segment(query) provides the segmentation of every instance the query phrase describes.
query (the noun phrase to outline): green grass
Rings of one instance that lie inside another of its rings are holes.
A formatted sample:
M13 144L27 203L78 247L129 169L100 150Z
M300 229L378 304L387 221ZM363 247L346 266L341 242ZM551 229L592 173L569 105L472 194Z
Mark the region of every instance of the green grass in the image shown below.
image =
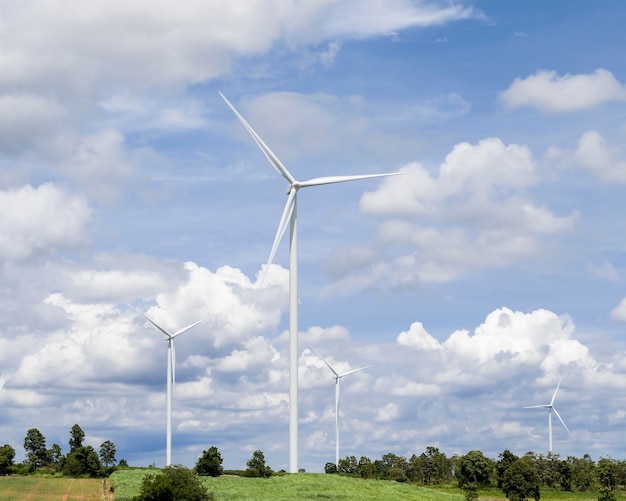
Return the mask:
M459 493L449 493L406 484L388 481L364 480L335 475L317 474L294 474L292 475L273 476L267 479L226 476L215 478L203 476L203 481L207 488L214 493L215 501L240 500L269 501L317 500L350 501L414 500L419 501L462 501L465 497ZM115 501L127 501L138 493L143 477L147 474L159 472L154 469L130 469L117 471L110 477L110 481L115 490Z
M0 500L5 501L56 501L65 499L87 501L101 501L103 497L103 479L76 479L60 477L30 476L9 476L0 478Z

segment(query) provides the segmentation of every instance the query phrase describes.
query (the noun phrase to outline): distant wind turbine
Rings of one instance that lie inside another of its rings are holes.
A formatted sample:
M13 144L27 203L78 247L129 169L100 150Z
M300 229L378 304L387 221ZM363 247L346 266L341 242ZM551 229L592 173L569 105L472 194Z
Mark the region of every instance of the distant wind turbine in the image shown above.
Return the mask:
M552 451L553 440L552 437L552 412L554 412L568 433L569 435L570 432L554 405L555 398L561 383L562 377L561 377L553 395L550 404L536 405L523 407L526 408L548 408L548 419L549 441L549 448L548 452L551 453Z
M166 438L166 466L171 466L171 431L172 409L172 392L175 381L175 357L174 338L187 331L199 324L207 320L209 317L204 318L179 330L172 334L141 312L141 315L165 335L168 343L167 368L167 389L166 396L167 402L166 407L167 411Z
M365 369L371 367L371 365L366 366L355 369L339 374L335 370L324 358L318 351L314 349L314 350L330 370L331 370L335 377L335 418L336 440L336 458L335 465L338 465L339 461L339 405L340 385L339 380L341 378Z
M290 413L289 427L290 452L289 457L290 473L298 473L298 338L298 297L297 258L297 193L300 188L402 174L392 173L365 175L339 176L320 177L301 182L296 180L292 175L222 93L220 91L221 96L250 134L275 170L285 178L289 184L287 191L288 198L282 215L268 261L260 282L262 286L288 222L290 223L289 280L289 309L290 313L289 332L289 351L290 373L289 409Z

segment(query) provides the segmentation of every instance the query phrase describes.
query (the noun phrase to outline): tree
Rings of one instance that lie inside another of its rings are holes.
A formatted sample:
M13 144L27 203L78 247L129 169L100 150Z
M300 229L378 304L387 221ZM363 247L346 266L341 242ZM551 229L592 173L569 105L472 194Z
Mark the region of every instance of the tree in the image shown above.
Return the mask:
M265 465L265 460L263 452L259 450L255 450L250 460L247 461L247 469L244 474L249 477L270 477L272 473L271 467Z
M24 442L24 448L26 452L26 457L31 469L34 470L44 465L48 464L48 453L46 449L46 440L43 434L37 428L30 428L27 432Z
M143 480L140 490L140 494L134 497L132 501L171 501L175 500L196 501L213 501L213 493L209 493L200 480L192 471L187 468L179 466L168 466L159 475L147 475Z
M477 450L472 450L460 458L457 475L459 486L462 487L467 484L473 484L479 486L485 486L489 485L491 472L493 471L493 462L484 456L482 452Z
M336 474L337 472L337 466L335 463L331 462L327 462L325 465L325 473L328 474Z
M81 447L85 437L85 433L77 423L72 428L70 432L70 438L69 442L70 448L70 452L71 452L80 447Z
M361 456L358 462L357 467L358 473L361 478L371 478L373 475L373 465L371 459L365 456Z
M499 454L499 458L496 463L497 479L497 484L498 488L502 488L502 484L505 472L512 463L519 459L519 457L512 453L507 449Z
M76 448L67 455L63 469L63 473L69 476L77 477L85 475L92 477L97 477L103 475L102 467L97 453L92 446L81 446Z
M346 458L340 459L337 468L338 473L347 474L353 475L357 473L358 469L357 461L355 456L347 456Z
M7 444L0 447L0 474L5 475L9 473L13 465L13 461L15 456L15 452L14 448Z
M107 440L101 444L100 449L99 456L102 463L107 467L110 465L114 465L116 461L115 456L116 452L116 448L113 442Z
M65 458L62 452L61 446L55 442L48 451L48 463L54 467L57 470L61 469L63 465Z
M617 483L617 478L618 470L617 465L615 461L609 458L600 458L597 464L597 468L596 469L599 482L602 487L606 487L615 490Z
M425 452L420 455L424 484L429 485L432 483L438 483L448 477L450 471L449 462L445 455L439 451L439 449L433 446L428 446Z
M568 461L572 466L572 475L573 483L578 490L585 491L591 487L594 483L596 466L589 454L585 454L582 458L577 458L572 456L568 457Z
M195 472L199 475L217 477L221 475L223 470L222 463L222 457L217 447L213 446L203 452L202 456L199 457L195 466Z
M513 462L505 472L502 484L502 489L509 500L514 501L525 501L531 497L537 501L541 498L539 490L540 482L540 478L535 464L532 458L526 456Z

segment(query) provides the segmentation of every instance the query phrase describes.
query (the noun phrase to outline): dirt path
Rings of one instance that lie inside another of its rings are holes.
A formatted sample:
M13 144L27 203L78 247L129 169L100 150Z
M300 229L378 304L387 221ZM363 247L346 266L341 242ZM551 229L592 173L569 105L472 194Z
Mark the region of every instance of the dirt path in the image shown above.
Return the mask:
M41 486L42 480L40 480L34 485L33 485L32 489L25 494L25 496L22 501L27 501L34 497L38 492L40 484Z
M110 486L108 479L104 479L102 482L102 493L101 497L102 501L114 501L114 495L112 491L111 493Z
M74 479L70 479L72 480L69 482L67 490L65 494L62 499L62 501L67 501L68 499L74 483Z

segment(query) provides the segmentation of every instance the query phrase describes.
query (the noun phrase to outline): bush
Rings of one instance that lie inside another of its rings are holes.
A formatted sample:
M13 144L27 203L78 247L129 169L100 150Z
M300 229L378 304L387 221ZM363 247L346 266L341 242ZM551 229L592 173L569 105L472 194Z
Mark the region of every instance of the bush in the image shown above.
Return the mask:
M334 474L338 472L336 464L331 462L327 462L324 469L326 474Z
M190 469L180 466L168 466L160 474L154 475L147 475L143 480L139 495L135 497L131 501L211 501L215 498L202 484L197 476Z

